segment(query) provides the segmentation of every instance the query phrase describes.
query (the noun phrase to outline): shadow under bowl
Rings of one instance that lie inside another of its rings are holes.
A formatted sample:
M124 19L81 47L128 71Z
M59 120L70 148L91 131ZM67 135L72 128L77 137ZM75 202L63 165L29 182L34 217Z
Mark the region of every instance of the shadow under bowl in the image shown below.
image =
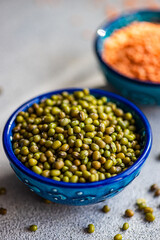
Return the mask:
M63 204L74 205L84 205L97 203L106 199L112 197L117 194L121 191L139 175L140 171L150 152L152 143L152 135L150 126L148 121L140 109L136 107L133 103L122 97L112 93L102 90L90 89L90 93L97 98L104 96L108 97L108 101L111 101L115 103L126 112L131 112L136 121L137 130L140 134L141 138L142 150L141 154L137 161L133 165L123 172L115 176L101 181L90 183L68 183L60 181L60 182L44 177L35 173L26 167L18 160L13 151L12 146L12 131L15 126L15 120L18 113L22 111L27 111L27 109L35 103L38 103L43 100L50 97L54 94L59 94L65 91L72 93L77 90L83 90L81 89L63 89L61 90L55 91L44 94L34 98L25 103L16 110L11 116L7 122L4 129L3 136L3 144L5 152L9 160L11 166L14 171L19 179L33 191L42 197L51 201Z
M111 36L114 31L122 28L130 24L135 21L139 21L140 22L144 21L151 22L160 23L160 10L152 10L146 9L144 10L134 11L124 14L113 20L109 22L105 22L102 26L100 26L96 32L96 34L94 43L94 47L95 53L101 68L105 76L107 81L125 97L130 99L134 102L139 104L150 105L160 105L160 83L153 83L150 81L141 81L137 79L133 79L125 76L110 66L110 65L103 61L102 57L102 53L104 46L105 39Z

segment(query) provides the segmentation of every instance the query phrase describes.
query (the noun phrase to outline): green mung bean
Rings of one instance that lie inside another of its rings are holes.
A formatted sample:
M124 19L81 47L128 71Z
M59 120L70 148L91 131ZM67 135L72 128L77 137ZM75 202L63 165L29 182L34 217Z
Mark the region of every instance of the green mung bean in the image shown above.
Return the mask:
M76 91L72 94L65 92L55 95L39 103L34 104L25 112L20 112L16 118L16 125L13 130L13 139L12 141L14 153L17 157L26 167L31 168L34 172L43 176L51 178L58 181L70 182L74 183L79 182L83 183L88 182L92 182L106 179L119 174L133 164L141 154L140 136L136 131L135 121L131 113L125 112L114 103L108 101L106 97L97 98L91 95L87 88L82 91ZM157 189L156 196L159 192Z
M31 225L29 228L29 230L33 232L37 231L38 228L37 225Z
M7 213L7 209L3 208L0 208L0 215L6 215Z
M122 235L120 234L118 234L114 236L114 240L122 240Z
M125 232L129 227L129 224L128 223L124 223L122 228Z
M93 233L95 230L95 226L93 224L89 224L87 230L88 233Z

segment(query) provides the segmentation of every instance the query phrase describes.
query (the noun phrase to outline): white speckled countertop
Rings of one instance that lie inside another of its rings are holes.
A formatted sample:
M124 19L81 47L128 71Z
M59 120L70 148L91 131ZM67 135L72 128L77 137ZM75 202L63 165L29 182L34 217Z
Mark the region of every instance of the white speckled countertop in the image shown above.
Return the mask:
M0 3L0 21L1 25L0 36L0 86L1 90L0 95L0 134L2 134L4 125L9 115L22 103L28 99L42 93L63 87L94 87L108 89L104 79L98 68L93 52L92 40L96 27L105 19L107 14L122 10L124 6L120 0L105 1L103 0L83 0L79 1L71 0L2 0ZM0 240L98 240L112 240L114 235L120 232L120 228L124 222L123 214L126 208L131 208L135 209L135 202L137 198L142 197L146 198L148 202L155 210L156 220L151 224L144 222L143 217L139 212L136 212L134 217L129 220L130 228L126 233L122 233L125 240L156 240L160 239L160 198L153 198L153 194L148 192L149 186L153 183L158 183L160 186L160 161L157 160L160 153L160 130L159 125L160 111L159 107L141 107L148 118L151 124L153 132L153 145L151 153L139 177L122 192L117 196L107 201L107 204L111 207L111 211L107 215L100 211L105 202L95 205L78 207L53 204L44 204L38 196L33 193L22 183L18 179L13 172L3 151L2 146L2 142L0 142L0 186L6 187L8 192L6 196L0 196L0 207L7 208L8 212L5 216L0 216ZM91 235L86 234L84 230L89 223L93 223L96 229L95 233ZM27 229L30 224L38 224L38 229L36 233L31 233ZM134 1L124 1L132 7ZM149 1L138 1L141 6Z

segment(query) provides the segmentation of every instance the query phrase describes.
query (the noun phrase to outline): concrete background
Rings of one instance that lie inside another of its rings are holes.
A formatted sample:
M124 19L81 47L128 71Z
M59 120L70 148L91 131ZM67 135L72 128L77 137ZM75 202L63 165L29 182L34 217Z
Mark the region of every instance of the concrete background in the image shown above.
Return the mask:
M0 0L0 90L0 134L2 134L3 128L6 121L10 114L21 104L28 99L42 93L64 87L92 87L108 89L104 79L99 69L93 53L93 37L96 29L103 21L103 20L129 8L148 6L157 6L160 1L134 1L126 0L122 1L116 0L109 1L99 0L83 0L79 1L71 0ZM160 111L159 107L141 107L148 118L152 127L153 133L153 147L150 155L139 177L122 192L117 196L107 201L107 204L111 207L111 211L107 214L102 213L101 209L104 203L100 203L96 205L77 207L65 206L54 204L47 205L18 180L10 167L2 148L2 142L0 142L0 186L6 187L8 192L6 196L0 196L0 207L7 208L8 212L6 216L0 216L0 240L7 240L78 240L112 240L114 235L120 232L120 228L125 221L123 214L126 208L131 208L135 210L135 203L137 198L142 197L146 198L149 205L155 209L156 221L150 224L144 221L144 216L137 212L133 218L129 220L130 228L126 233L122 233L125 240L158 240L160 235L160 219L159 198L153 198L153 194L148 192L149 187L152 183L156 183L160 184L160 163L158 159L160 152L160 130L159 125ZM91 235L86 234L84 230L89 223L95 224L95 233ZM36 233L31 233L27 229L30 224L38 224L38 229Z

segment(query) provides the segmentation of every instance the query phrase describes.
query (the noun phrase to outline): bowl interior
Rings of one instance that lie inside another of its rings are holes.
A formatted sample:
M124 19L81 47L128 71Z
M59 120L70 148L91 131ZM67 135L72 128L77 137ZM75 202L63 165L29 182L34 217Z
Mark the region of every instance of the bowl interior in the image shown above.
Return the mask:
M152 138L150 126L147 119L141 111L132 103L126 99L115 94L111 93L101 90L94 89L90 89L91 94L92 94L97 98L104 96L108 97L108 101L111 101L115 103L120 107L126 112L130 111L133 115L136 121L137 130L141 137L141 143L142 149L141 154L138 160L130 167L125 171L121 173L114 177L104 180L96 182L83 184L79 183L73 184L75 183L71 183L59 182L55 181L36 174L32 171L26 167L18 160L14 154L12 147L12 131L15 126L15 121L17 114L21 111L26 111L34 103L38 103L44 99L51 97L54 94L58 94L64 91L71 93L77 90L83 90L81 89L65 89L56 91L41 95L27 102L20 107L12 114L7 123L4 130L3 137L3 143L5 151L11 162L14 164L21 170L33 177L41 181L46 182L50 184L54 184L58 185L76 187L77 185L85 187L94 186L101 184L105 184L116 181L117 179L121 179L127 176L131 173L136 169L140 167L146 159L149 153L151 148Z

